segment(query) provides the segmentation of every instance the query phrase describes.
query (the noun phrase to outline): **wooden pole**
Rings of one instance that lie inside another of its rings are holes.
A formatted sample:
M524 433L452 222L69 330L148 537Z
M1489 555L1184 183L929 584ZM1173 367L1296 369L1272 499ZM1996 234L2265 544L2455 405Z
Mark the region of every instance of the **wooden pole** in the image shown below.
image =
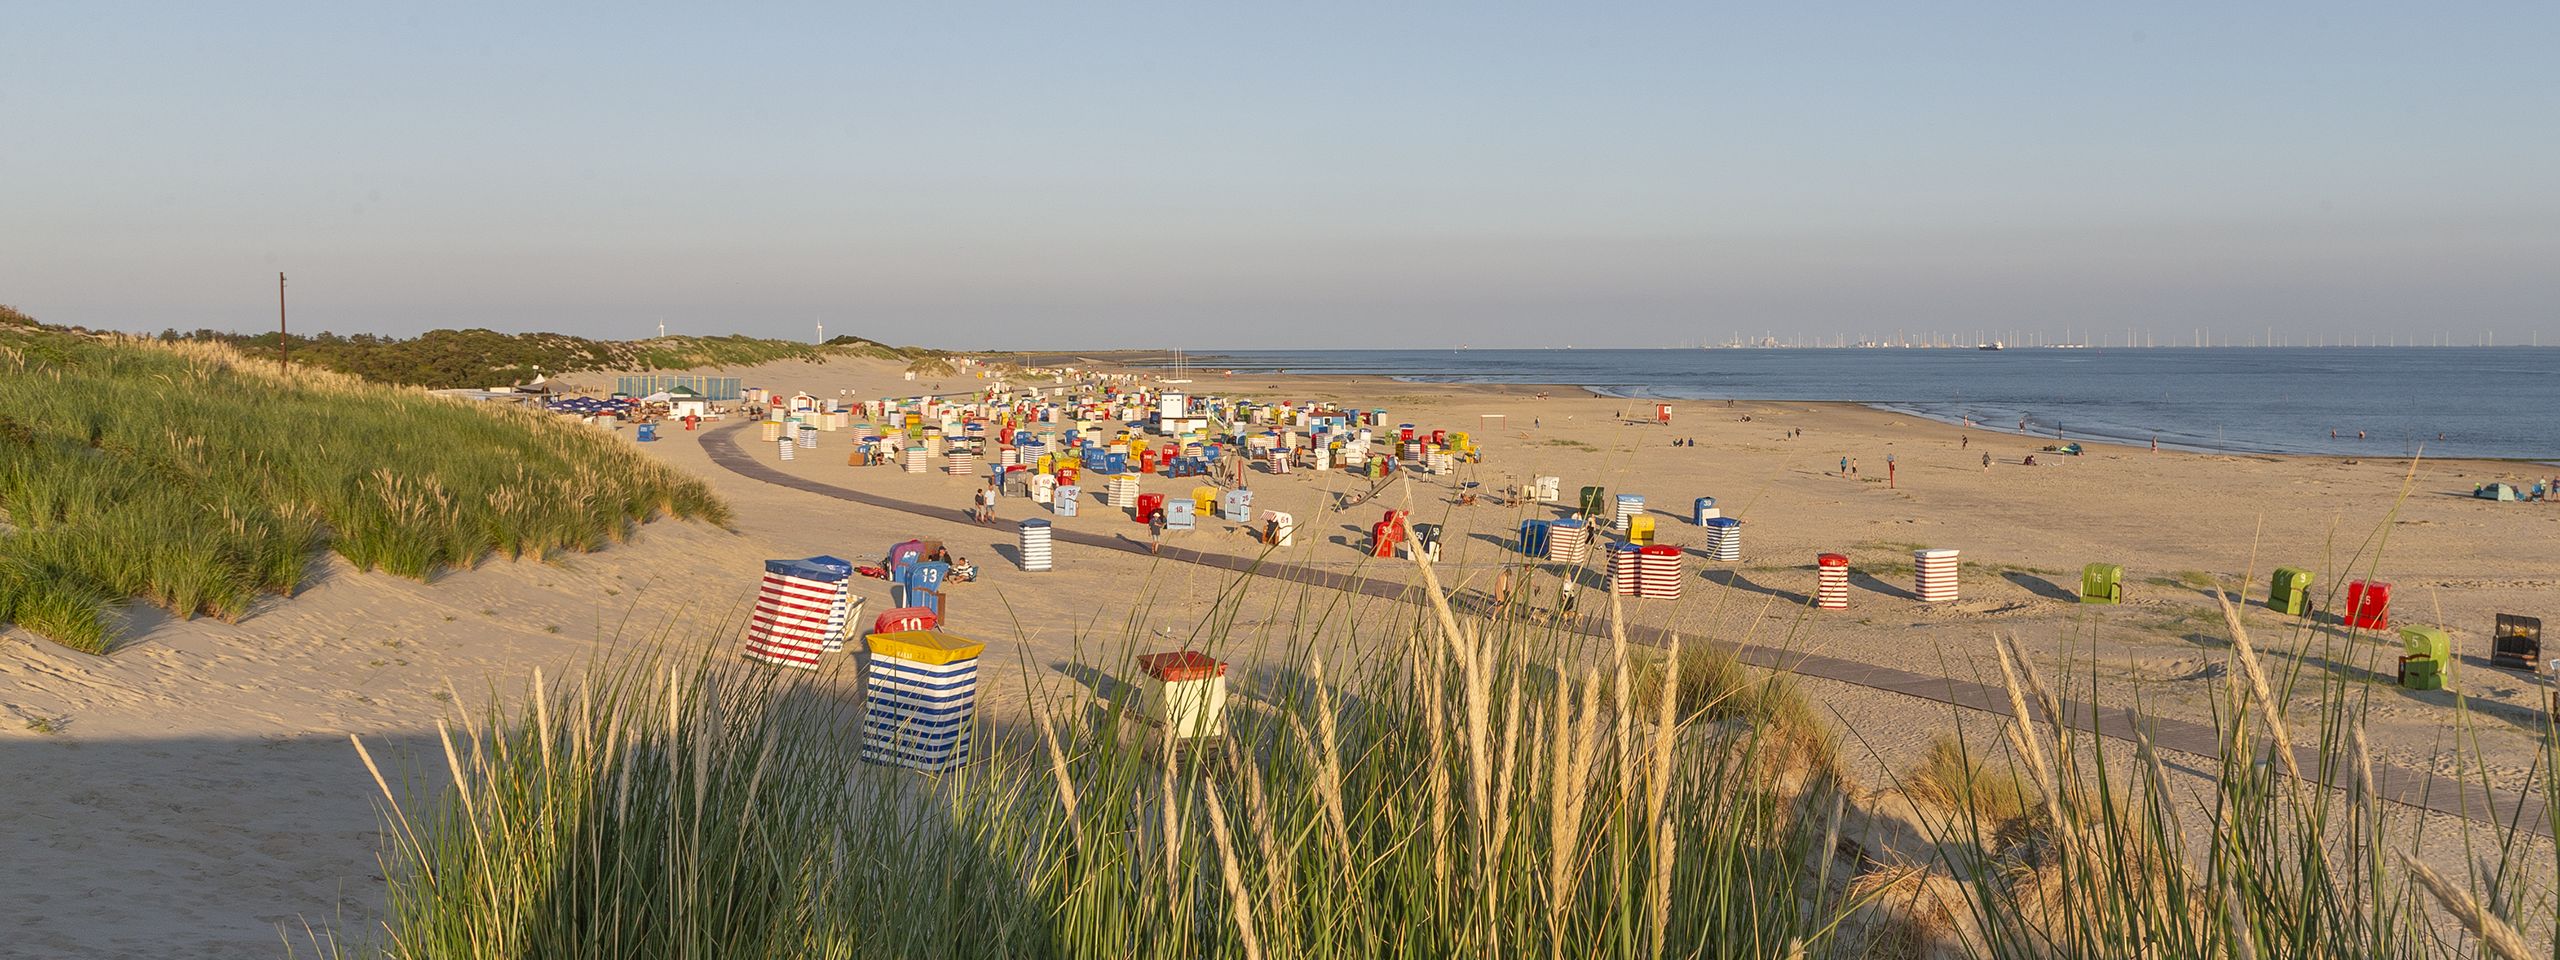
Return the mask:
M279 272L278 281L279 305L279 365L280 373L289 373L289 343L287 331L285 294L286 278L284 273Z

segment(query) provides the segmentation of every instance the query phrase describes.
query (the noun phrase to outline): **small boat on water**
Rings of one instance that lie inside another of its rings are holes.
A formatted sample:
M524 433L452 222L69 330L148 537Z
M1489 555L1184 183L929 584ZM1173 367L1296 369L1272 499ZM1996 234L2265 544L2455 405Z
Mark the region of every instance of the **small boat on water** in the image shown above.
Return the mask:
M2000 351L2005 349L2005 342L1995 340L1987 343L1978 344L1977 349L1983 351Z

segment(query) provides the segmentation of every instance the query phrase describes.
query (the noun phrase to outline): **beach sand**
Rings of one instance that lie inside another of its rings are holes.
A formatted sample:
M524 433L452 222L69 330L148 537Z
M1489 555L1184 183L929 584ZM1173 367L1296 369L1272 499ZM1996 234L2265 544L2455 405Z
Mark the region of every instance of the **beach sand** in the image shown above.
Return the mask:
M1679 403L1668 426L1649 423L1652 405L1553 389L1404 383L1368 378L1203 375L1187 388L1198 395L1328 399L1389 410L1388 422L1475 433L1485 463L1410 485L1415 520L1447 525L1441 576L1464 592L1482 592L1516 555L1508 545L1517 522L1551 507L1451 506L1452 480L1495 492L1541 475L1645 495L1663 543L1701 545L1688 502L1707 495L1744 522L1740 564L1689 561L1683 600L1628 602L1635 622L1972 681L1989 675L1992 636L2018 636L2049 678L2073 672L2086 699L2186 720L2209 720L2229 643L2207 588L2248 579L2248 599L2263 600L2267 570L2287 564L2319 571L2318 603L2338 603L2350 559L2396 585L2395 620L2445 625L2461 655L2453 683L2471 701L2472 729L2454 729L2453 694L2363 685L2379 761L2450 774L2456 736L2476 737L2493 782L2521 788L2539 719L2540 683L2485 664L2493 613L2545 614L2560 577L2560 507L2471 500L2473 485L2518 474L2514 464L2173 453L2094 445L2080 458L2041 452L2051 439L1946 425L1845 404ZM1000 726L1020 717L1026 678L1066 691L1093 681L1063 667L1181 646L1232 574L1140 554L1063 546L1053 573L1022 573L1003 553L1032 503L1005 499L996 527L966 521L973 479L846 466L847 432L783 465L766 443L742 449L788 475L949 508L928 518L775 486L714 464L701 431L665 430L643 450L705 477L736 508L735 530L660 521L602 552L543 562L496 561L420 584L327 563L302 596L266 603L238 624L143 617L112 657L91 659L12 630L0 645L0 864L0 957L278 956L278 926L370 927L381 911L377 794L346 739L356 733L424 783L444 776L433 726L454 704L519 693L535 666L561 677L613 643L665 635L728 647L763 558L830 553L868 563L895 540L936 536L981 568L981 581L953 587L954 629L989 642L985 716ZM1286 562L1401 579L1410 563L1364 558L1366 529L1404 490L1342 513L1326 505L1356 483L1341 473L1255 473L1256 507L1293 511L1302 526ZM1847 735L1846 755L1871 784L1955 725L1948 705L1817 679L1803 686ZM2245 620L2277 673L2387 671L2397 649L2378 640L2344 640L2253 605ZM924 392L885 362L835 362L726 371L761 387L861 398ZM1914 547L1963 550L1962 600L1926 607L1904 596ZM1846 552L1857 570L1848 611L1804 611L1816 552ZM2123 563L2129 602L2112 608L2074 602L2081 564ZM1247 556L1260 551L1236 526L1209 518L1168 545ZM1090 499L1060 528L1145 539L1145 528ZM1239 633L1286 630L1289 611L1249 602ZM888 606L885 582L858 580L871 613ZM1142 489L1178 495L1198 482L1149 477ZM949 392L979 385L956 375L938 381ZM1840 458L1856 458L1859 477L1836 475Z

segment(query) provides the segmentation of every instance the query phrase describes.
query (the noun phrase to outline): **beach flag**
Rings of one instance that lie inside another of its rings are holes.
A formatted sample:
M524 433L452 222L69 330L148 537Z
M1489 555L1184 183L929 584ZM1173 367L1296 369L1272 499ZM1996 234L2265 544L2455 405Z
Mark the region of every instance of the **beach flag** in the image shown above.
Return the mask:
M1733 518L1718 517L1708 519L1705 524L1707 542L1705 552L1708 559L1717 562L1733 563L1741 560L1740 536L1739 531L1740 521Z
M1932 603L1952 601L1958 599L1957 578L1960 565L1959 551L1951 549L1922 549L1914 552L1915 590L1921 602Z
M938 773L967 761L977 685L977 663L984 644L935 629L869 635L863 732L863 758L867 761Z
M1816 599L1818 607L1824 609L1846 609L1848 605L1848 557L1838 553L1822 553L1817 556L1818 577Z
M821 654L840 647L849 611L849 588L853 565L837 558L821 556L797 560L769 560L746 633L745 657L780 666L815 669Z

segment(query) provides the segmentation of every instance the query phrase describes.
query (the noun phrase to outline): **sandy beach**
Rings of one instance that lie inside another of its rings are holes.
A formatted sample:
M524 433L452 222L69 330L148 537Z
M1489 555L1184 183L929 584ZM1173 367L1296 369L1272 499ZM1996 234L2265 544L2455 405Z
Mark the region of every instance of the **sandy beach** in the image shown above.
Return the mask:
M2043 451L2051 439L1948 425L1840 403L1679 403L1666 426L1643 404L1562 388L1417 384L1368 377L1195 375L1192 394L1323 400L1388 411L1387 422L1473 433L1484 460L1338 510L1340 496L1369 486L1340 472L1251 473L1256 507L1295 513L1299 536L1275 558L1309 567L1400 579L1410 563L1367 557L1361 547L1383 507L1411 501L1414 520L1445 526L1441 576L1463 595L1482 595L1519 562L1512 531L1565 505L1457 504L1461 482L1487 495L1545 476L1644 496L1663 543L1700 547L1689 501L1707 495L1744 524L1740 563L1689 558L1682 600L1628 602L1632 621L1703 640L1753 643L1969 682L1992 674L1991 637L2017 636L2048 676L2080 676L2079 698L2166 718L2210 722L2229 642L2209 590L2223 585L2261 602L2272 567L2315 570L2315 606L2339 604L2347 579L2394 583L2394 621L2443 626L2460 661L2448 691L2410 692L2390 684L2396 642L2343 638L2333 621L2306 622L2250 604L2243 621L2280 674L2341 674L2367 700L2378 762L2524 789L2546 689L2538 680L2489 666L2487 632L2495 613L2543 615L2560 577L2560 507L2471 499L2474 485L2517 476L2516 464L2177 453L2095 445L2076 458ZM829 498L744 476L712 457L734 422L691 432L666 426L644 450L709 481L736 509L734 530L663 520L600 552L541 562L495 561L419 584L323 561L312 585L233 624L139 616L110 657L78 655L13 628L0 647L0 767L13 783L0 823L0 957L277 956L280 927L368 928L381 914L378 797L346 738L356 734L425 783L442 776L434 724L457 706L520 691L535 667L561 677L613 646L658 637L727 648L762 559L826 553L866 562L907 537L938 537L980 568L980 580L952 588L953 629L986 641L993 670L980 710L991 725L1018 720L1027 682L1065 689L1090 681L1067 667L1182 646L1233 573L1136 552L1062 549L1055 572L1027 574L1008 559L1015 521L1047 511L1011 497L989 527L964 516L978 479L846 465L851 434L834 432L787 464L760 443L742 449L787 476L948 508L934 517ZM1844 733L1857 775L1878 782L1954 725L1949 706L1845 683L1810 679L1804 686ZM725 370L757 387L859 399L978 389L963 376L909 382L884 361ZM1961 600L1924 606L1909 596L1913 549L1962 550ZM1818 552L1847 553L1854 569L1848 610L1806 610ZM1208 518L1167 545L1242 558L1262 552L1239 526ZM2117 607L2077 603L2079 569L2092 561L2125 566L2127 602ZM1059 528L1146 540L1146 527L1090 501ZM1238 631L1286 629L1284 613L1251 606ZM1141 489L1180 496L1199 482L1148 477ZM872 613L889 606L885 582L858 580ZM2457 728L2456 693L2468 700L2470 725ZM2455 769L2475 748L2488 770Z

